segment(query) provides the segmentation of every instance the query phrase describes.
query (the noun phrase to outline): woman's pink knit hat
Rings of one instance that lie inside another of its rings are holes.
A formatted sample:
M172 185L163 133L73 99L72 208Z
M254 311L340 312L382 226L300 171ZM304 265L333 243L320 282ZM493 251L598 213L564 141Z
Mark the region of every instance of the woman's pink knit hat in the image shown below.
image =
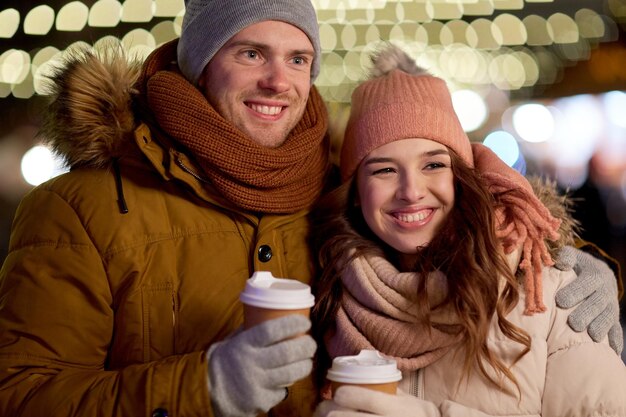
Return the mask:
M363 158L373 150L387 143L402 139L415 138L429 139L445 145L456 152L470 166L474 166L469 139L464 131L454 110L450 93L444 80L430 75L420 68L399 48L391 46L375 55L372 59L375 65L371 78L359 85L352 94L352 107L343 142L341 154L341 174L344 181L353 175Z
M505 163L487 147L478 143L471 144L460 123L452 105L451 96L445 82L419 68L409 56L397 47L392 45L372 57L374 68L370 78L358 86L352 94L352 107L342 146L340 168L343 182L352 177L363 159L373 150L385 144L401 139L420 138L436 141L455 151L467 165L477 170L492 194L497 195L502 208L497 210L498 234L506 254L521 248L522 258L519 266L525 273L526 313L530 314L546 310L542 300L541 267L554 264L544 240L557 240L560 223L538 199L527 179Z

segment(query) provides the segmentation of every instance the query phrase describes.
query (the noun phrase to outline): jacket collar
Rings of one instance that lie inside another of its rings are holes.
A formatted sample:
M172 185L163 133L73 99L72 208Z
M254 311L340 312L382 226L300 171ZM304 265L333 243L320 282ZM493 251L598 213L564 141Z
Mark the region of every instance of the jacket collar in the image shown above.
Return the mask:
M246 219L255 226L260 224L261 218L265 224L270 224L274 227L300 217L308 215L308 210L303 210L287 215L275 215L265 214L261 217L249 212L243 211L220 196L208 180L203 176L203 172L189 156L172 146L167 146L167 140L155 140L153 133L147 123L142 123L134 130L134 139L140 151L150 163L151 167L166 181L176 180L183 183L199 198L213 205L238 214Z

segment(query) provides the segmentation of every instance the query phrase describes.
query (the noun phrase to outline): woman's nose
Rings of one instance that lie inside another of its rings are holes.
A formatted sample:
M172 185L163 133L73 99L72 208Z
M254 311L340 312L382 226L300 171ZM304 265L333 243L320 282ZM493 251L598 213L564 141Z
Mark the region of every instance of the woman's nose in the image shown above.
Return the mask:
M412 202L420 201L419 200L424 197L424 192L425 188L423 179L421 179L419 175L410 174L412 175L403 175L400 180L397 187L396 194L396 198L403 201Z

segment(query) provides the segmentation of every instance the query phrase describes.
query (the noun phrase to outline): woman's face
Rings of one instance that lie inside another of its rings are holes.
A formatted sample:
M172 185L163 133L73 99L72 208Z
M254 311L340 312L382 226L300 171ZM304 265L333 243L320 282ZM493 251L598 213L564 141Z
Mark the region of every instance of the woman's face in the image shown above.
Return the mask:
M454 205L454 179L451 167L451 158L447 148L443 145L427 139L403 139L386 144L372 151L361 163L357 172L358 199L365 221L374 233L391 247L404 254L416 254L419 247L425 246L430 242L441 227Z

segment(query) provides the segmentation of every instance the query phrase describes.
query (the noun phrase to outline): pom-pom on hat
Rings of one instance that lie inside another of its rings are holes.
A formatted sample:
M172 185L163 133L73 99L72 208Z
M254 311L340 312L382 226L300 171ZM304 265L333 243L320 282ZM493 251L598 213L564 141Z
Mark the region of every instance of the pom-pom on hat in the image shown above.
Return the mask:
M473 166L472 152L469 139L463 129L453 108L450 93L444 80L429 74L423 69L417 66L409 56L397 47L391 45L372 56L374 66L369 79L358 86L352 94L352 105L350 117L347 125L341 152L341 174L344 181L351 177L365 156L378 147L400 139L417 138L429 139L443 144L456 152L469 166Z
M314 48L315 54L311 70L311 84L319 74L321 53L318 22L315 10L310 0L185 0L185 14L183 19L182 30L177 48L178 64L182 74L195 86L205 67L222 46L238 32L251 25L262 21L273 20L285 22L293 25L303 31L308 37Z

